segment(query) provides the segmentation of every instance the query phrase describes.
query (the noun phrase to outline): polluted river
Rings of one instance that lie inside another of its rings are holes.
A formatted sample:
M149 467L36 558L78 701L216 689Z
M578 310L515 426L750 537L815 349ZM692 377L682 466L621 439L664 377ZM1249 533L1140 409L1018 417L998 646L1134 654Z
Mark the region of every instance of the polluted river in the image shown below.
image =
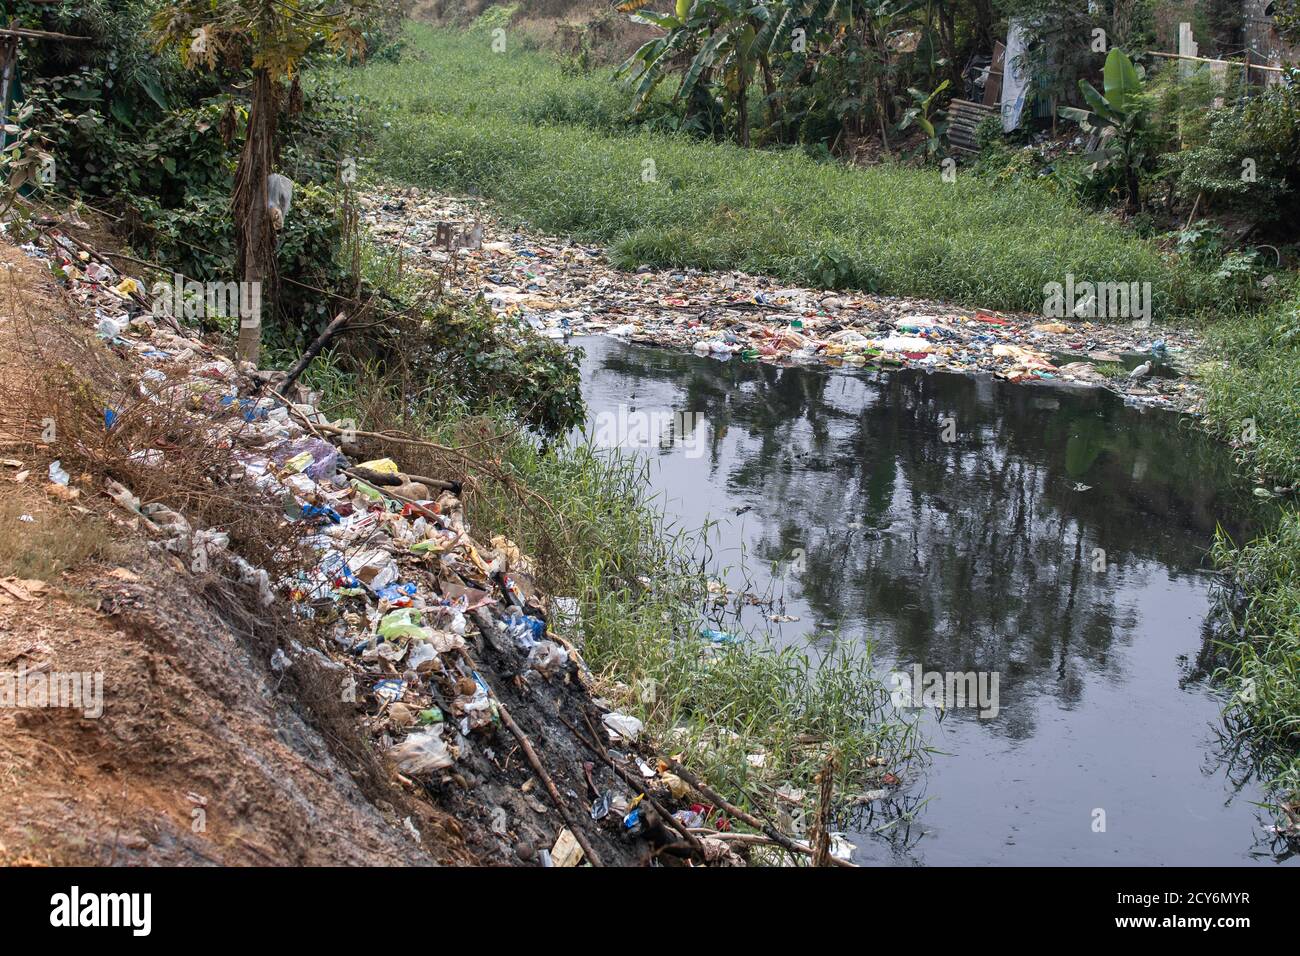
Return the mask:
M1239 865L1276 862L1257 784L1220 738L1222 700L1209 678L1218 580L1206 555L1218 527L1237 538L1251 529L1251 489L1235 478L1230 455L1172 412L1133 407L1106 390L1003 383L991 377L905 369L871 371L781 366L708 357L584 335L582 371L589 421L617 422L639 413L671 427L641 448L655 502L676 530L703 532L709 571L731 587L775 600L761 608L739 602L715 625L741 635L765 634L778 643L854 640L870 646L875 667L892 691L914 682L914 695L897 697L933 755L918 778L850 826L855 861L863 864L932 865ZM975 673L981 693L968 706L926 707L920 690L931 674Z

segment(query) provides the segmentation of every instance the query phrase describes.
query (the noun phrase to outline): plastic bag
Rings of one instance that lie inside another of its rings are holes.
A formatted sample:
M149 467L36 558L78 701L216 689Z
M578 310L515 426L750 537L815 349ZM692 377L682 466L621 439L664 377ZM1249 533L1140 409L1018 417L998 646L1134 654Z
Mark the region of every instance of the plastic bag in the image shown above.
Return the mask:
M644 728L644 724L639 719L632 716L618 713L609 713L603 716L603 724L611 733L630 742L634 742Z
M268 174L267 185L267 208L271 211L274 227L278 230L283 228L292 203L293 189L292 181L280 174Z
M398 762L399 769L407 773L418 774L431 772L450 766L454 763L454 758L442 737L440 727L411 734L393 748L391 752Z
M554 673L564 667L568 660L567 653L556 643L549 641L541 641L536 643L530 652L527 661L527 667L548 678Z

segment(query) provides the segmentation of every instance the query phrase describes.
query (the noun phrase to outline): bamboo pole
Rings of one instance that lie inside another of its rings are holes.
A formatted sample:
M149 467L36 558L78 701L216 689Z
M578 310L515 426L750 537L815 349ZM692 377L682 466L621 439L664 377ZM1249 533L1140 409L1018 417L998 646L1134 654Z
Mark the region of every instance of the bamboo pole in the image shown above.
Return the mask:
M1286 72L1281 68L1258 64L1244 63L1237 61L1212 59L1183 54L1148 51L1148 55L1169 59L1186 60L1215 65L1243 67L1249 70L1257 70L1278 73Z

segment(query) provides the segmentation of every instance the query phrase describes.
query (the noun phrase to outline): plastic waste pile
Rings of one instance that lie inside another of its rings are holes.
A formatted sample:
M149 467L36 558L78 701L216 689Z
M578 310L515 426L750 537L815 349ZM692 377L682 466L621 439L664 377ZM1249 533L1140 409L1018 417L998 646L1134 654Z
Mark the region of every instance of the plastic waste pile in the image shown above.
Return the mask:
M481 292L498 315L517 315L542 334L558 340L599 333L639 343L689 350L721 360L901 367L987 373L1014 382L1035 380L1113 389L1132 402L1190 411L1198 398L1195 383L1181 371L1196 361L1198 341L1190 332L1147 328L1129 321L1063 321L1034 316L964 309L923 300L783 286L773 279L736 272L664 271L642 267L633 273L614 269L600 248L512 231L494 219L481 202L431 195L412 188L363 197L368 222L377 238L401 248L404 259L471 297ZM1158 374L1128 374L1153 358ZM446 240L473 232L477 237L472 246Z
M515 745L502 747L504 706L489 673L474 660L510 661L511 681L537 693L587 682L589 675L578 648L565 634L578 620L576 600L541 595L532 581L532 561L511 541L498 535L485 544L473 536L456 484L406 474L392 457L353 463L332 439L336 428L313 406L258 393L245 369L197 339L179 332L141 306L141 286L56 235L54 253L32 244L22 249L47 264L79 304L102 340L139 370L138 387L145 400L162 402L168 392L187 395L192 427L205 429L235 450L243 478L283 509L284 521L298 526L313 562L288 580L276 580L232 551L222 529L195 527L184 515L158 502L141 501L128 487L110 480L104 490L117 506L147 524L169 551L229 570L238 580L255 586L261 603L289 602L294 614L322 626L329 635L326 649L291 642L268 662L273 673L283 675L309 657L335 675L342 700L356 703L359 718L407 782L455 775L473 753L477 772ZM599 765L603 786L587 771L590 825L609 827L628 840L647 835L646 795ZM634 779L663 781L635 749L643 728L638 718L602 708L608 762L622 761ZM520 857L546 865L579 865L585 853L566 825L550 844ZM712 807L691 802L670 821L726 827L726 819ZM740 863L724 842L705 840L710 863ZM57 460L49 468L52 485L66 489L71 476ZM143 464L158 463L165 452L146 448L134 453ZM114 412L107 410L104 427L114 426Z

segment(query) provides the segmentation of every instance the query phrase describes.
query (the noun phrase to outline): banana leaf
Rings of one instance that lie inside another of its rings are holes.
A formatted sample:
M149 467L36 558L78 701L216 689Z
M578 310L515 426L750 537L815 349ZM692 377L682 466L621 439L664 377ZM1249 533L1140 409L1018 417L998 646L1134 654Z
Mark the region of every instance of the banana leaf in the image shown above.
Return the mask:
M678 94L679 98L688 99L693 91L702 73L717 62L719 49L736 33L745 25L739 22L733 22L714 33L705 44L693 60L684 78Z
M1106 59L1103 72L1105 96L1106 101L1117 114L1128 114L1134 111L1135 97L1141 93L1141 82L1136 70L1130 59L1119 48L1112 48Z
M647 25L656 26L668 31L679 28L683 25L682 18L651 12L633 13L629 18L630 21Z
M1095 118L1104 124L1116 125L1120 122L1120 118L1112 108L1109 102L1087 81L1081 79L1079 82L1080 90L1085 100L1092 109Z

